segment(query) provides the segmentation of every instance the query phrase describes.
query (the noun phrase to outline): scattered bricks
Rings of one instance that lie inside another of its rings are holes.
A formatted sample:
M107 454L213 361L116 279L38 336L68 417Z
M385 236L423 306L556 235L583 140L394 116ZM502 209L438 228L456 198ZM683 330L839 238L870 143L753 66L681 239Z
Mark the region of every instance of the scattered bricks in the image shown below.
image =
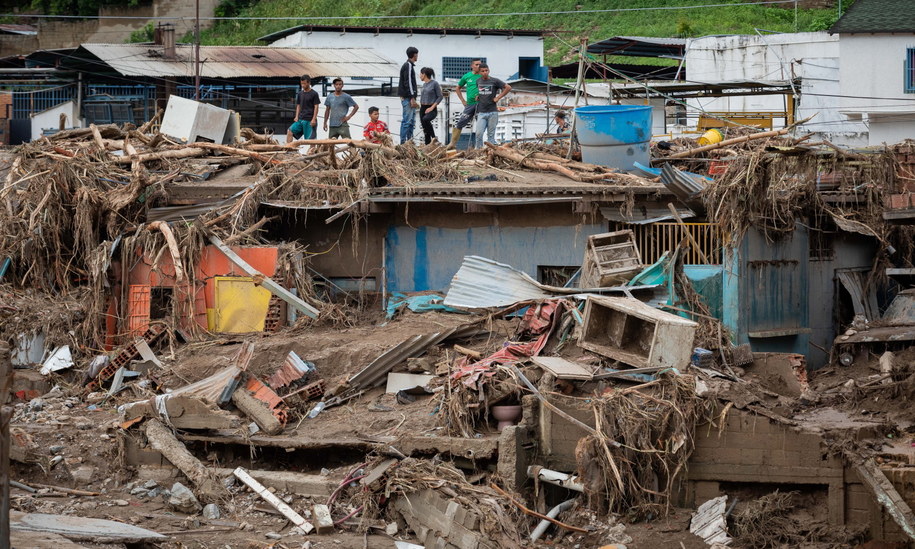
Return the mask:
M323 504L316 504L313 508L313 513L312 515L317 534L325 534L334 532L334 523L328 506Z
M131 361L139 357L140 353L135 343L133 342L120 350L106 367L101 370L94 380L90 381L85 388L86 393L93 391L114 375L119 368L128 366ZM164 325L160 324L152 324L143 334L140 338L150 347L154 346L162 337L167 331Z

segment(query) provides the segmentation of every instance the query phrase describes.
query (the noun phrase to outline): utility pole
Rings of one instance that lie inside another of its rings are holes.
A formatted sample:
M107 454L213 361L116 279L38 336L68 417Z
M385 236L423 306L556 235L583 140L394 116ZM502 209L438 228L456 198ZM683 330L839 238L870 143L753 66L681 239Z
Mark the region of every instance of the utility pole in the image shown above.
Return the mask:
M200 102L200 15L199 0L195 0L196 7L195 28L195 100Z

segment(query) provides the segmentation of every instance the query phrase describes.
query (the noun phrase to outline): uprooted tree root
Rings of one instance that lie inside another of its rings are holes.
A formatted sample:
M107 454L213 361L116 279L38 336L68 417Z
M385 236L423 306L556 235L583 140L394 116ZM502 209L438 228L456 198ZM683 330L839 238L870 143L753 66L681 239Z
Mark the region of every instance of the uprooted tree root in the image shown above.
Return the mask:
M521 513L503 497L490 487L471 484L462 472L452 465L436 460L405 458L388 472L384 485L373 490L358 490L349 502L352 508L361 508L362 528L366 529L375 520L384 516L395 518L397 512L389 506L383 507L392 498L425 490L436 490L449 500L454 501L466 509L477 512L480 519L479 530L498 547L509 548L521 548L521 535L517 526L523 519ZM383 460L377 459L375 465ZM366 470L372 469L370 464Z
M703 192L703 199L711 219L718 223L723 233L731 243L739 243L749 227L757 227L771 239L794 232L797 220L812 215L828 215L831 210L822 200L818 191L818 183L825 174L838 180L838 190L845 192L863 192L868 206L858 220L873 228L878 235L885 236L886 228L880 216L882 209L882 189L886 182L893 180L894 167L892 154L888 152L870 155L865 159L838 153L828 156L813 154L786 155L769 152L763 146L730 160L725 174L708 183Z
M794 547L804 544L816 543L826 547L847 547L861 536L862 532L831 526L822 522L814 522L798 519L794 514L800 492L796 491L788 492L775 491L742 505L733 513L730 531L741 547L749 549L766 549L789 546Z
M591 401L598 434L581 438L576 449L577 464L591 508L605 512L628 514L634 521L666 515L671 505L670 499L675 478L684 468L694 448L693 434L697 423L709 414L695 391L695 378L668 372L659 375L658 379L644 385L617 391Z

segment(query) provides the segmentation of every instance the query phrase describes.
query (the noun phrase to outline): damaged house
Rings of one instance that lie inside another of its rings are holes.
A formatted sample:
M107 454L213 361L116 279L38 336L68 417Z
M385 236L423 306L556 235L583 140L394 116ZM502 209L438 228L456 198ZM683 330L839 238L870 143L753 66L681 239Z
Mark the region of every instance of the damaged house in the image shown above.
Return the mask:
M782 131L730 126L716 143L687 138L650 142L651 117L643 118L640 133L614 129L618 117L650 113L650 106L592 105L575 109L578 146L528 139L464 152L430 144L314 139L283 145L247 126L226 142L176 138L157 117L135 125L105 124L61 131L3 153L0 192L0 367L9 389L8 469L12 535L17 546L53 543L301 546L328 542L345 547L803 547L908 546L914 539L912 367L907 283L915 252L907 222L913 209L908 183L915 158L911 141L874 149L842 149L804 132L804 120ZM605 143L590 142L589 125L596 115L606 136Z

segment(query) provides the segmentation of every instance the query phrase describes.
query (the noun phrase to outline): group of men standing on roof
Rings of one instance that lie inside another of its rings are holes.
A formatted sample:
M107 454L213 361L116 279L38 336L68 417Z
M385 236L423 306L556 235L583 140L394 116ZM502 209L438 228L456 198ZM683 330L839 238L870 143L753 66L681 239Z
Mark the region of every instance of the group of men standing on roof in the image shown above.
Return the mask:
M488 142L495 143L495 133L498 122L497 103L511 91L511 86L498 78L491 77L489 66L478 59L472 59L469 71L459 80L456 90L456 94L464 106L460 118L452 131L450 147L455 147L463 128L468 126L476 115L478 122L475 146L480 149L483 145L484 132ZM401 67L398 93L403 107L400 137L402 143L412 139L415 126L416 109L418 108L426 145L436 138L432 122L437 116L437 107L443 98L440 85L435 79L434 69L427 67L420 68L420 78L423 83L422 94L417 93L415 64L418 60L418 50L414 46L406 49L407 60ZM417 105L417 95L421 100ZM466 99L462 93L466 90Z
M482 148L485 134L487 142L494 143L499 117L497 105L511 90L511 86L500 79L490 76L490 67L479 59L472 59L469 72L460 77L455 93L464 106L456 125L452 130L450 148L455 147L463 129L477 118L476 148ZM406 49L407 61L401 66L398 91L402 106L400 143L412 140L418 116L424 135L426 145L437 139L433 124L438 115L438 108L444 97L440 83L435 80L435 71L429 67L420 68L418 80L422 82L422 89L418 88L416 65L419 53L417 48L411 46ZM287 142L314 137L321 103L320 95L312 88L310 75L303 75L297 96L294 121L287 131ZM343 92L343 80L337 77L333 81L334 92L323 101L325 106L323 127L329 138L351 138L348 122L360 108L349 94ZM379 108L369 107L370 122L364 127L363 138L378 143L381 135L389 132L386 124L379 120Z

